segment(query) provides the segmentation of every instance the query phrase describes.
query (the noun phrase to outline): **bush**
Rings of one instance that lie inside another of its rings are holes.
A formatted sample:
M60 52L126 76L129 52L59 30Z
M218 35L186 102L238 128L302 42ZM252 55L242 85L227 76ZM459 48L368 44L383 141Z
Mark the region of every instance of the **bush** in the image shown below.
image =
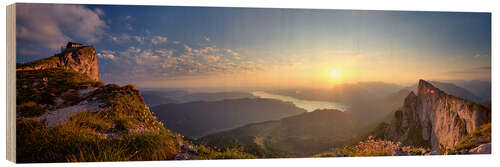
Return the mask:
M72 102L76 102L80 100L80 98L78 92L74 90L68 92L66 92L62 94L62 99L66 101L71 103Z
M457 144L454 149L457 150L471 149L476 147L480 145L481 144L480 139L482 139L482 141L491 141L491 123L487 123L482 125L477 129L470 133L470 135L466 136L460 140Z
M399 142L395 143L391 141L381 140L375 140L371 135L368 139L368 140L360 142L358 145L353 146L349 147L345 147L342 149L337 149L335 150L345 155L352 156L389 156L394 154L395 150L399 149L401 144Z
M36 117L41 115L45 113L45 109L44 111L37 103L33 101L28 101L30 102L23 103L19 105L17 105L17 114L22 117Z
M125 131L132 127L131 123L128 120L124 119L117 119L113 121L114 125L114 128L120 131Z

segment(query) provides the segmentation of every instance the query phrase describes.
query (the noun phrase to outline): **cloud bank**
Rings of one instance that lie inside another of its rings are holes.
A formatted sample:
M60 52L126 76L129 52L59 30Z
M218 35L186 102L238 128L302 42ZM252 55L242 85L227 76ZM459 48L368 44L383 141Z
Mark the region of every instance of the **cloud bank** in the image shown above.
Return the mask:
M81 5L67 5L45 4L25 4L21 3L16 6L17 13L16 20L17 22L16 33L18 41L18 51L22 53L28 50L33 51L48 49L55 51L59 49L67 42L71 40L77 40L81 42L94 43L98 42L101 36L104 34L107 27L106 23L100 18L104 16L104 11L98 9L92 10ZM50 56L48 55L38 55L41 56Z
M256 63L239 54L238 52L230 49L221 48L214 45L207 46L203 45L191 45L185 44L180 47L175 47L180 43L172 44L166 44L169 38L162 36L153 36L149 37L139 36L133 37L130 35L117 35L113 37L130 39L128 43L122 45L133 43L133 44L123 49L114 51L108 50L99 51L98 55L101 60L107 62L105 66L99 67L103 74L102 78L114 82L129 82L149 80L159 80L157 81L172 80L188 77L200 77L217 75L222 74L232 74L240 72L258 71L264 69L264 65ZM135 40L135 38L140 39L144 40Z

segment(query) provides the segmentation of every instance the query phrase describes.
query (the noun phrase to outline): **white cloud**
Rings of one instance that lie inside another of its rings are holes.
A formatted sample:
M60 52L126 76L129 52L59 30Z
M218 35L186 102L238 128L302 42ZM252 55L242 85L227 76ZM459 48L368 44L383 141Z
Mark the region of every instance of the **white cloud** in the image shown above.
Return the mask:
M132 40L133 39L137 42L141 44L144 44L145 38L144 36L132 36Z
M53 50L57 50L69 40L79 39L91 43L99 41L97 40L105 33L104 29L108 27L101 18L105 13L100 9L92 10L80 5L40 4L17 4L17 30L16 28L17 38L31 42L33 42Z
M167 37L159 36L155 36L151 39L151 43L154 43L152 44L157 45L161 43L165 43L169 40L168 39Z
M476 53L473 57L476 58L478 58L482 55L480 53Z
M122 51L118 51L113 62L114 66L108 66L105 68L111 68L115 74L113 77L120 78L135 78L137 80L175 79L180 77L197 76L205 76L215 74L221 74L238 73L244 71L254 71L262 69L264 65L246 59L233 50L225 49L215 46L192 47L194 46L184 45L184 48L179 50L173 49L158 49L142 48L132 46Z
M101 58L114 60L115 58L115 52L110 50L105 50L101 51L101 52L96 55Z

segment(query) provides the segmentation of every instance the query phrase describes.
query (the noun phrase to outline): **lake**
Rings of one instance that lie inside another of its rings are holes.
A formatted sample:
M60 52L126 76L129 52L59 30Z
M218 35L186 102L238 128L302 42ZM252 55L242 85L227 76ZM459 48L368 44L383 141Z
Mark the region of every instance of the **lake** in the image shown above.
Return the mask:
M298 107L307 110L307 112L311 112L317 109L336 109L342 111L346 111L348 108L348 106L338 103L326 101L322 101L304 100L299 99L289 96L275 94L269 93L262 91L253 91L255 92L251 92L251 94L260 98L266 98L275 99L287 102L291 102L295 104Z

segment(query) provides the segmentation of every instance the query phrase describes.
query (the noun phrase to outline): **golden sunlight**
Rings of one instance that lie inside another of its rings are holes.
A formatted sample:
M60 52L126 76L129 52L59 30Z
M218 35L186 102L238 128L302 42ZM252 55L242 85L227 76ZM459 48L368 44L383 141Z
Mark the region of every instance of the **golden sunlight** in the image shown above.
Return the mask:
M338 70L335 69L330 72L330 77L333 77L331 78L336 79L340 77L341 76L341 72Z

